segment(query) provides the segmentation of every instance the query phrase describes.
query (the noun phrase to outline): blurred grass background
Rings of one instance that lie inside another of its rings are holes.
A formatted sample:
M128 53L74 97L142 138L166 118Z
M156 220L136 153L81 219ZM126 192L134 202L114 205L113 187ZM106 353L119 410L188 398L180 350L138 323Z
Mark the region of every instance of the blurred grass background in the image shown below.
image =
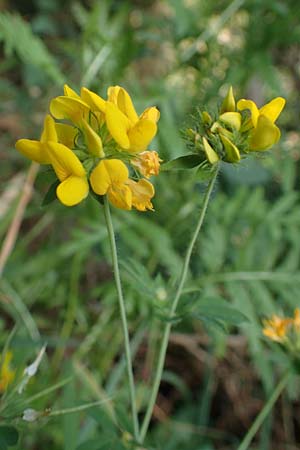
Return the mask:
M182 320L173 330L162 384L147 443L149 449L192 450L233 449L244 435L276 383L278 372L288 364L286 355L274 346L267 346L261 332L261 319L275 312L290 314L299 304L300 205L299 192L299 174L300 4L292 0L144 0L62 1L57 0L1 1L0 6L0 238L2 242L10 231L30 164L13 149L17 138L38 138L50 99L62 93L63 82L78 90L82 84L104 96L109 85L120 84L129 91L140 113L146 106L157 105L161 112L158 135L152 145L165 161L186 152L180 133L196 106L214 108L232 83L237 98L251 98L260 105L281 94L288 101L279 123L283 136L275 149L236 167L224 165L193 260L183 304L196 304L204 298L223 297L250 319L240 326L218 327L212 318ZM0 292L0 341L3 348L14 325L16 330L11 342L13 365L20 372L33 359L44 342L48 344L47 357L27 390L28 397L68 378L66 385L29 405L37 410L65 408L91 401L113 397L104 407L27 424L17 419L20 437L17 449L90 450L131 448L124 431L130 430L121 332L104 219L97 203L91 197L75 208L66 208L57 202L41 207L48 184L41 169L25 209L16 243L3 268ZM145 407L162 324L160 314L182 262L182 257L198 211L203 185L198 173L168 172L155 179L155 213L113 211L127 303L138 387L138 405L142 415ZM297 450L300 442L299 384L295 378L256 439L253 449Z

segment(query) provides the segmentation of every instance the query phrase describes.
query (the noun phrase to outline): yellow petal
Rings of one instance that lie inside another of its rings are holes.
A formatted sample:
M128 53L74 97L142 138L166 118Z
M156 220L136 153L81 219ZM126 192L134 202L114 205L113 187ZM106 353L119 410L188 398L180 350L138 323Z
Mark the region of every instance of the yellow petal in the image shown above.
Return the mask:
M38 163L43 164L50 164L50 159L48 154L47 149L45 144L38 141L26 139L21 139L16 142L15 146L18 151L23 155L28 158Z
M280 138L280 131L278 127L272 123L272 122L269 118L264 116L265 115L260 115L258 119L257 126L253 133L251 140L250 145L251 150L256 151L262 151L267 149L271 147L276 143L277 143Z
M88 195L89 187L86 177L79 177L71 175L62 182L58 186L56 191L58 199L66 206L73 206L81 202Z
M232 86L230 86L230 87L225 98L224 98L223 102L221 106L221 113L230 112L234 112L235 110L235 100Z
M50 104L50 111L53 116L57 119L69 119L76 124L81 124L81 119L87 117L90 109L88 105L83 100L72 97L60 96L53 99Z
M77 99L81 100L79 95L72 89L66 84L64 86L64 96L72 97Z
M89 151L92 155L100 157L104 157L103 147L101 138L100 137L84 119L82 122L82 128L83 126L85 140Z
M154 137L157 131L157 125L153 122L147 119L140 119L128 132L128 136L130 143L130 151L135 152L141 152L147 149L148 146Z
M117 105L120 110L125 114L132 124L133 126L138 120L138 116L134 107L131 99L128 93L124 88L120 87L119 90L117 98Z
M41 142L43 142L52 141L57 142L58 139L56 130L55 123L54 119L49 115L48 114L45 118L44 123L44 128L41 137Z
M125 149L129 149L130 144L129 139L127 133L130 127L130 123L127 117L120 111L116 105L111 102L107 102L106 109L106 121L107 127L111 135L115 141L119 144L121 148Z
M160 111L155 107L150 107L146 109L145 109L143 113L141 114L140 119L147 119L155 123L157 123L160 117Z
M81 90L81 97L84 102L88 104L90 108L94 111L99 111L103 113L105 112L106 108L106 104L107 102L98 95L95 93L84 87L82 87Z
M242 110L249 109L251 113L252 126L256 127L259 114L259 111L255 103L251 100L242 99L238 101L237 106L239 110Z
M202 138L203 142L204 150L208 161L212 164L214 164L218 162L220 158L219 157L218 155L208 142L205 137Z
M51 142L46 143L51 163L60 181L63 181L72 175L79 177L85 177L86 173L84 168L82 164L76 155L69 148L62 144Z
M231 163L235 163L239 161L240 159L240 154L238 149L227 137L220 134L220 137L224 146L226 155L225 160L226 161Z
M72 149L74 146L76 137L78 133L78 129L75 127L65 124L61 123L57 123L55 124L58 140L59 142Z
M126 183L129 187L132 193L132 204L136 209L140 211L153 210L153 206L150 199L154 196L155 192L153 185L148 181L144 179L139 180L138 182L129 179Z
M225 112L219 116L219 119L226 124L237 130L240 130L241 126L241 122L242 118L241 119L241 114L237 112Z
M108 101L114 103L117 107L118 103L118 95L121 88L119 87L121 86L110 86L107 91Z
M99 162L92 172L90 178L91 185L94 192L100 195L105 195L110 187L114 184L123 184L127 180L129 175L128 170L126 166L122 161L115 159L108 159Z
M265 116L273 123L274 123L280 114L284 107L286 102L284 98L281 97L277 97L265 105L261 108L260 107L259 113Z

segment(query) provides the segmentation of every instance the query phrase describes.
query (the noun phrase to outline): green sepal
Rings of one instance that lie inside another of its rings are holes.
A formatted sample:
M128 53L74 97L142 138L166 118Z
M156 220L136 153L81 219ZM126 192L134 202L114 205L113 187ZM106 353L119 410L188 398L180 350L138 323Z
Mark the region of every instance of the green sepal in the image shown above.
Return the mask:
M43 207L48 205L57 199L56 190L60 182L59 180L55 180L50 186L42 202L41 206Z
M160 166L160 171L179 170L183 170L192 169L199 166L201 164L205 161L205 155L203 154L190 154L188 155L182 156L174 159Z

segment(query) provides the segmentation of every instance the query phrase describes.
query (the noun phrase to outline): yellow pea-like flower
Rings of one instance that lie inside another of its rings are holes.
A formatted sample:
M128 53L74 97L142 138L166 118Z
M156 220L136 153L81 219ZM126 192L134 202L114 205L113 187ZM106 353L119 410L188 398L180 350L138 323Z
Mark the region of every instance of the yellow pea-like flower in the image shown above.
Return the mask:
M105 111L108 130L115 141L125 150L135 153L142 152L146 150L149 144L154 137L157 131L157 126L156 124L159 119L159 111L154 107L147 108L139 117L129 95L125 89L119 86L113 86L108 89L108 100Z
M110 202L119 209L130 210L132 207L132 193L128 186L125 184L128 179L129 175L127 167L122 161L115 159L107 159L99 162L92 172L90 177L90 181L93 191L99 195L107 195Z
M276 144L280 138L281 133L279 129L275 124L275 122L279 116L285 105L285 99L281 97L277 97L259 109L255 103L251 100L242 99L238 101L237 106L239 110L243 110L247 109L250 110L250 118L245 128L252 126L253 130L250 141L250 150L257 151L264 151Z
M75 154L67 147L63 144L52 142L47 143L49 157L54 170L60 182L56 191L58 199L66 206L73 206L81 202L88 195L89 187L86 176L86 172L82 164Z

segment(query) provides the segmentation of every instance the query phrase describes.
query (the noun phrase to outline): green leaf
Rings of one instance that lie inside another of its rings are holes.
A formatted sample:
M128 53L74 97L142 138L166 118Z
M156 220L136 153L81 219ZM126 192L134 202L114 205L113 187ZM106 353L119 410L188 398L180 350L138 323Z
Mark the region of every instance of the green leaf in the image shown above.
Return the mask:
M223 298L219 297L207 297L204 299L200 300L189 314L193 317L202 320L206 320L221 321L227 324L232 325L238 325L243 322L248 321L248 318L242 313L228 304Z
M53 183L52 183L47 192L42 202L42 207L46 206L52 202L57 199L56 192L57 186L61 183L59 182L61 181L57 180Z
M14 427L10 426L0 426L0 446L1 450L5 450L10 446L16 445L18 441L19 436L18 432Z
M196 154L191 154L183 156L174 159L166 163L161 165L161 171L177 170L181 170L192 169L200 165L205 160L205 156L204 155Z

